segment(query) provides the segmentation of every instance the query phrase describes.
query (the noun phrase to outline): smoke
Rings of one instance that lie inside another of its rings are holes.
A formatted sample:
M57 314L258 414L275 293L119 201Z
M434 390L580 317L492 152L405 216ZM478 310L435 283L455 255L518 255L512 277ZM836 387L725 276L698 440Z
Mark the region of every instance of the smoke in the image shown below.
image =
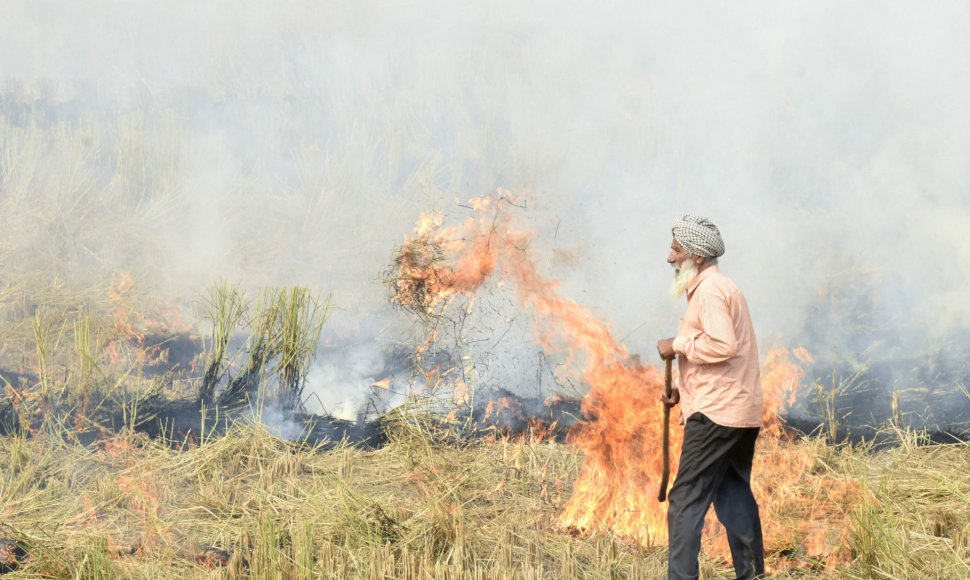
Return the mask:
M386 362L379 345L365 344L348 346L338 349L325 349L307 376L306 401L305 406L309 412L327 415L350 421L357 421L363 413L384 411L387 407L379 396L380 388L372 386L385 378L388 373ZM403 402L404 397L393 397L394 402L399 404Z
M882 358L942 349L970 326L970 303L963 299L970 265L970 94L970 6L963 2L692 2L662 7L634 2L423 2L391 4L368 1L211 2L94 0L86 2L10 0L0 26L0 173L5 223L3 264L8 274L55 268L66 279L84 280L132 269L138 279L191 301L216 279L238 280L246 286L304 284L335 295L328 339L374 345L342 370L323 362L313 380L334 385L336 399L356 401L368 387L388 340L407 323L386 307L386 291L374 280L421 212L437 209L456 222L468 214L454 202L504 187L524 194L536 254L570 297L602 314L631 350L652 359L657 338L673 333L684 305L667 297L669 225L682 212L708 216L719 226L728 248L720 266L747 294L760 342ZM536 373L516 366L514 380Z

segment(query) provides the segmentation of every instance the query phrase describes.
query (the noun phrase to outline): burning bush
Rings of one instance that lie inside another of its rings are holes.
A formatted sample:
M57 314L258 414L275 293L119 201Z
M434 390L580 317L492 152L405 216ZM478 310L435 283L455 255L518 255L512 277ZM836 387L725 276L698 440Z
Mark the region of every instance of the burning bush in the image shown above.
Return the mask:
M393 268L386 273L384 279L392 293L390 301L405 310L424 318L432 316L440 302L449 295L444 280L447 268L444 263L446 258L445 241L436 229L440 224L440 215L430 219L427 226L419 226L417 237L406 241L394 251Z
M453 228L442 228L442 216L438 213L421 217L415 229L415 237L407 240L394 250L391 267L382 277L391 292L391 303L425 319L440 313L439 307L449 298L458 293L469 293L479 287L494 271L496 263L496 250L491 243L501 211L501 199L477 198L470 201L478 216L468 221L461 232ZM492 224L487 223L489 206L494 207Z

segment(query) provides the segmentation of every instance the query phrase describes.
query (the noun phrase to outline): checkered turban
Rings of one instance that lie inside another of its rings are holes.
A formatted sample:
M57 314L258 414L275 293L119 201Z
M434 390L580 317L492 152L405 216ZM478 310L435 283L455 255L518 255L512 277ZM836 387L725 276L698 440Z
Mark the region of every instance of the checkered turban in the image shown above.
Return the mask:
M681 246L691 254L707 258L716 258L724 254L725 250L724 244L718 229L713 223L706 218L685 214L674 222L672 228L673 236Z

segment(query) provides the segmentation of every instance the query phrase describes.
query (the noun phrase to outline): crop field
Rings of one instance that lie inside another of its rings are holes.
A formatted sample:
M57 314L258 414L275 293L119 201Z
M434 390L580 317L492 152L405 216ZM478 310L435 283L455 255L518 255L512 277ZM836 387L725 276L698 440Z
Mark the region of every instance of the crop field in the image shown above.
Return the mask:
M38 434L12 433L0 439L3 470L0 492L6 577L19 578L660 578L665 573L665 548L639 546L605 529L579 535L559 527L558 520L583 460L569 445L519 439L446 443L409 424L388 425L388 442L378 451L339 444L325 449L280 440L257 425L241 424L224 433L184 446L124 429L87 446L73 441L68 426L45 426ZM901 446L879 452L833 447L817 439L790 441L762 438L753 477L764 517L770 577L905 578L959 578L970 571L967 537L970 518L970 451L965 444L921 446L916 434L902 434ZM733 578L715 529L703 547L702 578Z
M131 275L116 275L101 286L49 285L8 279L4 295L4 391L0 401L0 505L3 572L10 578L657 578L665 574L663 511L648 480L630 497L639 502L619 517L577 524L562 517L569 502L586 501L574 489L584 470L586 451L557 437L552 425L535 422L522 429L467 430L439 415L441 408L415 396L369 422L380 435L371 440L305 434L285 436L261 415L296 393L327 318L329 299L297 287L265 290L251 296L227 283L213 286L196 300L198 322L188 325L165 296L140 288ZM759 444L753 478L762 513L770 577L955 578L970 574L970 447L964 443L929 445L924 436L897 421L878 426L892 445L838 443L833 423L805 436L783 426L771 406ZM771 401L804 382L788 351L775 351L763 360L765 387ZM704 578L732 578L726 541L712 518L706 528L701 570ZM446 326L460 301L439 291L440 303L417 303L425 324ZM413 289L422 268L444 268L445 261L407 261L406 282L397 300L428 296ZM414 255L416 244L434 244L434 226L397 249L398 255ZM657 373L636 363L624 370L647 386ZM414 352L428 352L430 339L420 332ZM644 404L656 430L659 405ZM583 340L590 341L592 321L582 318ZM527 299L549 304L555 293ZM460 244L477 256L478 244ZM434 341L456 338L440 331ZM461 260L446 271L460 274ZM450 374L437 368L439 383ZM485 233L498 242L498 229Z
M683 431L657 400L666 380L656 342L676 329L685 303L668 292L671 221L686 212L716 221L727 247L719 266L745 293L757 335L765 406L751 483L761 509L769 578L970 579L970 305L965 296L970 268L970 84L967 80L969 4L944 0L927 9L905 1L700 3L308 0L86 0L5 0L0 18L0 579L657 579L667 577L666 503L658 501L665 447L676 471ZM701 578L734 578L726 535L712 512L704 526Z

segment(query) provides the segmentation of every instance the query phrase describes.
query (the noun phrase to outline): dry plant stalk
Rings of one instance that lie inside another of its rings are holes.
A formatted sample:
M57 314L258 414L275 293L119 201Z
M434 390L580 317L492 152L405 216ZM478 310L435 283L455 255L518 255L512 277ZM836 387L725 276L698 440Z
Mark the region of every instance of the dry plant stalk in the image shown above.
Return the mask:
M415 229L415 236L396 248L392 255L392 264L382 279L391 290L391 303L425 319L435 316L448 299L456 294L473 292L495 271L498 247L491 245L502 210L501 201L490 198L476 198L470 202L478 215L467 222L462 230L442 227L442 215L437 213L421 217Z
M105 577L211 578L213 566L228 578L492 578L656 578L664 574L667 553L662 549L641 550L608 532L580 538L559 533L555 521L581 467L583 456L565 445L499 441L444 446L422 433L403 434L381 450L366 451L343 445L327 451L281 441L258 425L237 423L229 432L178 452L164 442L127 432L102 440L94 449L65 444L60 433L0 438L0 507L6 515L1 535L26 549L28 557L19 563L18 577ZM876 454L865 449L831 448L820 438L806 441L762 440L755 468L765 486L755 489L777 525L766 532L767 562L772 578L820 577L959 578L970 572L966 522L970 521L970 448L966 445L924 446L915 434L900 447ZM726 542L712 527L701 563L706 577L723 577L729 572Z
M208 360L199 393L199 399L204 402L212 402L217 386L233 371L237 371L216 399L218 406L234 407L245 403L247 398L256 395L269 376L275 376L277 384L269 396L287 407L300 408L305 378L316 351L322 329L328 315L331 296L320 299L308 288L299 286L261 289L253 300L237 287L223 283L210 289L204 315L211 327L205 355ZM234 334L248 331L244 352L229 353L229 343ZM236 370L233 363L244 358L243 366Z

